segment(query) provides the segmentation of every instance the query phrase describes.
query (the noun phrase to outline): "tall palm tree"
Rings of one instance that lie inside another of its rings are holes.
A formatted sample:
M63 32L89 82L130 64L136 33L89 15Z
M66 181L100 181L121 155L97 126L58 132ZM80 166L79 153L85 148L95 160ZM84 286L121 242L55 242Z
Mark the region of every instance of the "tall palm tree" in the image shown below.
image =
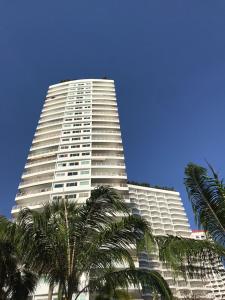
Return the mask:
M11 223L4 217L0 217L0 300L24 300L28 299L28 295L32 293L36 286L37 279L36 275L31 272L24 266L19 258L20 256L18 250L14 241L9 237L13 237L8 230L13 227Z
M155 271L135 268L133 257L145 247L149 249L154 241L148 223L139 217L131 215L126 204L114 189L107 187L99 187L93 191L90 198L83 205L65 199L52 202L44 206L41 211L34 211L27 208L20 212L17 219L16 240L23 254L22 258L36 273L45 277L51 285L59 285L62 289L62 293L65 300L77 299L79 295L85 292L95 293L101 291L107 284L114 292L118 288L127 289L131 284L139 289L143 286L147 286L156 291L166 299L173 299L171 292L167 284L160 274Z
M195 219L200 229L204 229L207 232L209 239L201 241L178 237L171 236L169 237L162 237L158 239L160 254L160 258L170 264L175 269L184 269L193 273L199 272L203 275L212 268L206 268L205 261L210 261L215 265L215 259L223 260L225 256L225 186L222 180L219 180L218 176L211 166L209 164L209 168L211 171L211 175L209 175L207 169L201 166L191 163L189 163L185 169L185 177L184 181L191 204L195 215Z

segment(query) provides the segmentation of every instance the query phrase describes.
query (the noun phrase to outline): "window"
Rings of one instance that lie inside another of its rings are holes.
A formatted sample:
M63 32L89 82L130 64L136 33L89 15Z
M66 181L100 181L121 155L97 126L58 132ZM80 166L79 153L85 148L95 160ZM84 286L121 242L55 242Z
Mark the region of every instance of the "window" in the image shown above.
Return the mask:
M90 144L83 144L82 147L90 147Z
M77 195L75 194L69 194L64 197L67 199L72 199L76 198Z
M80 145L72 145L71 148L80 148Z
M58 167L64 167L68 164L64 163L58 163L58 165L57 163Z
M83 132L90 132L90 129L84 129Z
M61 146L60 149L68 149L70 147L68 146Z
M84 123L84 126L86 126L90 125L90 123Z
M84 117L85 121L87 119L90 119L90 117Z
M61 154L60 153L59 158L67 157L69 155L65 154Z
M82 115L82 113L80 112L76 112L75 115Z
M90 155L90 152L86 152L82 153L82 156L86 156Z
M75 121L82 120L82 118L74 118Z
M89 174L89 170L81 170L80 174L83 175L85 175Z
M79 162L73 162L69 163L69 166L74 166L79 165Z
M64 132L62 133L64 134L70 134L70 131L66 131Z
M88 197L90 195L87 193L80 193L79 196L82 197Z
M90 136L84 136L83 139L86 140L90 139Z
M69 141L69 138L63 138L62 141Z
M62 198L62 196L53 196L53 200L61 200Z
M81 165L89 164L90 162L91 161L83 160L85 161L81 161Z
M77 124L73 124L74 127L78 127L83 125L79 123L78 123Z
M78 137L74 138L72 138L72 141L80 140L80 138Z
M75 131L71 131L74 133L81 133L81 130L73 130Z
M68 176L76 176L78 173L79 172L68 172Z
M67 118L67 119L64 120L66 121L72 121L72 119L71 118Z
M69 157L74 157L79 156L79 153L73 153L69 155L71 156Z
M61 184L55 184L54 187L57 188L61 188L65 185Z
M63 172L59 173L56 173L56 176L58 177L62 176L65 176L65 173L61 173Z
M84 185L88 185L89 183L89 181L85 180L87 181L80 181L80 185L83 186Z
M67 183L66 186L68 187L77 186L77 182L69 182L71 183Z

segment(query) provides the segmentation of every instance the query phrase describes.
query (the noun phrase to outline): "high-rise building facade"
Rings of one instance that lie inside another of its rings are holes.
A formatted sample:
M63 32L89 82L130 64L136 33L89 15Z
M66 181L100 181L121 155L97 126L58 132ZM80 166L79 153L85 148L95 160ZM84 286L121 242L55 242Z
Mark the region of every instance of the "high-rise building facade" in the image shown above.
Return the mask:
M85 79L87 80L73 80L64 82L50 86L46 97L39 121L30 150L16 197L16 205L12 210L12 214L15 216L19 209L25 206L35 209L39 208L44 202L50 201L60 197L66 197L70 199L75 199L81 203L89 197L91 189L99 185L109 185L117 189L123 193L126 199L128 194L127 179L117 106L115 88L113 80Z
M152 232L155 236L170 235L180 236L188 238L191 238L191 229L179 193L175 191L161 189L157 189L143 186L128 184L132 213L136 215L140 215L147 220L151 224ZM206 285L207 282L197 278L190 279L186 279L182 277L176 277L174 281L174 274L160 261L156 252L151 255L144 253L139 257L139 266L159 271L167 281L174 295L178 299L211 299L211 287Z
M220 271L219 272L212 269L208 277L208 282L209 280L207 287L210 288L210 293L211 299L215 299L220 300L225 299L225 276L224 267L222 263L215 259L215 263L214 263L213 267ZM191 238L194 239L199 240L203 240L207 239L206 232L202 230L193 230L191 234Z

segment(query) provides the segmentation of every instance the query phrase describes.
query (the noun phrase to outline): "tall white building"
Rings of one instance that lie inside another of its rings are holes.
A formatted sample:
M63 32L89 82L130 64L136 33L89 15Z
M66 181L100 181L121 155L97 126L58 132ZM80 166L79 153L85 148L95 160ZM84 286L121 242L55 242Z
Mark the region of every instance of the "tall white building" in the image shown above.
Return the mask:
M43 203L63 196L82 202L89 197L91 189L99 185L109 185L117 189L123 193L126 199L128 194L127 179L117 106L115 88L113 80L86 79L84 80L73 80L64 82L50 86L46 97L39 121L30 150L16 197L16 206L13 207L12 214L15 215L19 209L25 206L35 209L39 208Z
M151 188L143 186L128 184L129 192L132 209L133 214L139 215L148 220L152 228L152 232L155 236L160 235L171 235L180 236L188 238L191 238L191 230L180 196L178 192L168 190ZM212 299L210 293L212 287L206 286L206 282L196 278L185 281L184 277L176 278L176 282L174 279L174 275L163 263L159 261L157 253L149 256L144 253L140 257L140 267L143 267L159 271L167 281L174 295L179 299Z

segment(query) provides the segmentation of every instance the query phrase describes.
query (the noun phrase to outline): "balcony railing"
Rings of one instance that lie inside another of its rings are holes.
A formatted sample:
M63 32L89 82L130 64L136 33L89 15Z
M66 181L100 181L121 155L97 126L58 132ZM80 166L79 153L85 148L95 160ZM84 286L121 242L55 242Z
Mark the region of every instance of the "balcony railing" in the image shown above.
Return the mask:
M98 137L99 136L94 136L93 134L92 139L93 141L104 140L102 141L107 140L111 141L109 140L120 142L120 143L122 142L121 138L116 137L112 136L107 136L103 135Z
M58 151L58 148L57 148L53 150L47 150L32 154L30 154L29 153L28 158L36 157L35 156L52 154Z
M41 172L50 171L51 171L55 169L54 165L53 167L43 168L31 170L28 171L27 169L27 171L23 173L23 177L25 175L29 175Z
M101 156L106 157L124 157L124 155L122 154L112 153L114 154L108 153L92 153L92 156L95 157Z
M23 181L22 180L19 186L21 187L32 184L32 183L36 183L38 185L43 183L41 182L49 181L54 179L54 178L53 174L52 176L48 176L39 178L35 177L35 179Z
M20 192L15 195L18 197L32 195L38 194L40 193L44 193L48 192L52 190L51 188L45 188L41 189L37 189L32 191L26 192Z
M116 184L118 183L112 183L108 184L104 183L92 183L92 185L91 183L92 187L104 186L117 187L127 187L127 184L120 183Z
M113 166L125 166L125 164L123 163L112 163L108 162L110 163L92 163L92 166L110 166L108 167Z
M90 175L95 176L126 176L126 173L120 172L121 173L111 172L92 172L92 174Z

